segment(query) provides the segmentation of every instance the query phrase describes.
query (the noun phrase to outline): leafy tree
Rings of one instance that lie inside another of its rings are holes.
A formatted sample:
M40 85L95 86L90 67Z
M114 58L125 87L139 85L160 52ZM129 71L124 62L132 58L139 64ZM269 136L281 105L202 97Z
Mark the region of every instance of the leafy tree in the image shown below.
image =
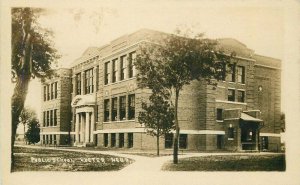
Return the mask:
M30 120L28 124L28 129L25 134L25 138L28 142L30 144L34 144L39 142L40 140L40 128L39 128L40 126L38 121L36 120L38 119L32 119L34 120Z
M175 132L173 152L173 161L176 165L178 162L178 146L180 127L178 120L178 102L180 93L184 86L189 85L194 80L200 80L210 85L216 85L217 80L223 79L226 71L226 65L230 60L230 56L226 55L221 51L218 50L217 41L209 39L203 37L203 34L199 34L193 37L190 36L191 32L188 31L184 32L177 30L175 34L168 35L162 38L162 41L157 44L150 44L142 45L135 64L138 71L137 79L141 88L148 88L155 91L162 91L163 93L167 92L172 95L175 102L174 108L175 128Z
M13 168L14 157L13 156L13 150L16 132L19 121L19 117L23 109L28 90L28 86L31 79L37 77L43 79L53 74L53 70L51 70L51 66L59 57L51 42L52 32L41 27L38 21L39 16L45 13L45 9L35 8L11 8L12 22L12 36L11 40L12 46L12 80L15 84L14 91L12 97L12 116L11 153L12 164L11 167Z
M164 135L170 132L170 130L174 128L174 109L170 104L170 102L166 100L159 94L154 93L149 97L150 103L143 102L142 105L142 109L145 110L139 113L138 119L140 123L145 125L146 128L148 128L147 131L150 135L155 136L157 141L157 154L159 157L159 138Z
M35 111L30 108L26 107L22 110L22 111L19 118L20 123L24 124L23 125L24 132L23 132L25 135L25 129L26 125L28 125L30 121L34 120L35 118L36 120L36 115Z

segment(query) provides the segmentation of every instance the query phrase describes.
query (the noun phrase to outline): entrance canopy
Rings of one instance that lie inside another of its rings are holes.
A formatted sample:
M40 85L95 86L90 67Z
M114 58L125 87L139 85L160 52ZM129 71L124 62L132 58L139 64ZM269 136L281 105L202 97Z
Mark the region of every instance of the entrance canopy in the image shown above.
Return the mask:
M244 120L242 121L253 122L262 122L263 120L253 117L245 113L241 113L241 115L240 119Z
M95 102L95 97L92 95L78 95L74 97L71 103L72 108L73 107L84 106L91 105L95 105L96 101Z

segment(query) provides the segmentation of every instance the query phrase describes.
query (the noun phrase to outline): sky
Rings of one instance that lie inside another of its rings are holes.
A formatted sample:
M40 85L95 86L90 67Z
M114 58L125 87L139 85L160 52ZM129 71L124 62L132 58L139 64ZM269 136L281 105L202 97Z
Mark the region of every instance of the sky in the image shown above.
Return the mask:
M40 24L44 27L51 29L54 33L53 41L55 45L62 57L58 63L58 67L66 67L83 53L88 47L93 46L99 47L123 35L132 33L142 28L147 28L165 32L172 33L178 27L191 29L196 33L204 33L209 38L234 38L245 44L247 47L252 49L258 54L277 58L282 60L282 77L283 84L287 79L285 72L284 43L285 20L284 9L282 6L278 6L274 3L267 6L259 4L250 5L242 4L232 5L202 4L196 1L188 1L184 4L183 1L168 1L161 3L143 3L97 4L93 4L93 6L78 6L71 8L65 6L52 8L47 8L47 13L40 18ZM29 91L25 105L34 108L40 114L39 110L41 106L40 98L41 92L40 82L35 80L30 83ZM282 91L282 109L285 110L285 91ZM282 89L286 87L283 85Z

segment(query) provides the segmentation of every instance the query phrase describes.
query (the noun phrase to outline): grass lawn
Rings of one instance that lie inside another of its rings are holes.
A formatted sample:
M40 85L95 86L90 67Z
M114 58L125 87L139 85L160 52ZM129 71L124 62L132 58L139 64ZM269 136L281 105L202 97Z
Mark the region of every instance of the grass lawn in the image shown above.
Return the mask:
M126 158L107 155L97 154L91 154L79 152L75 152L37 148L33 148L15 147L15 153L14 151L15 159L15 166L14 171L116 171L121 169L134 161L134 160Z
M178 164L173 164L171 160L163 165L162 170L171 171L285 171L285 154L263 155L232 155L211 156L195 157L187 158L183 159L179 159Z

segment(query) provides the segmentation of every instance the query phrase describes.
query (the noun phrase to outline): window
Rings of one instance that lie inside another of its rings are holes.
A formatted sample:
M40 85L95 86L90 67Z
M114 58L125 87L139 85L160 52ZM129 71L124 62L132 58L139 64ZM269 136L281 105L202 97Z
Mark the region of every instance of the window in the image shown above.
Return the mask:
M235 65L234 64L230 64L229 66L229 70L227 76L227 80L230 82L235 82Z
M47 110L47 126L49 126L50 122L49 110L48 112Z
M99 66L97 66L96 69L96 91L100 90L99 89Z
M45 135L43 135L43 144L47 143L45 141Z
M56 135L53 135L54 144L56 145L57 143L56 139Z
M233 89L228 89L228 101L235 101L235 90Z
M50 144L52 144L52 135L50 135Z
M43 126L46 126L46 113L47 112L43 111Z
M120 109L119 110L120 116L120 120L125 120L126 118L126 109L125 111L126 107L126 96L121 96L120 99L120 104L119 102Z
M44 101L48 100L47 99L47 88L48 87L44 86Z
M95 110L96 108L95 112L96 116L95 114L95 121L98 122L98 117L99 105L96 105Z
M106 122L110 120L109 118L110 114L110 101L111 100L107 99L105 100L104 101L104 122Z
M238 102L245 102L245 92L243 91L237 91L238 95L237 93L238 98Z
M223 109L217 108L217 113L216 120L220 120L219 121L223 120Z
M179 139L179 148L186 149L187 147L187 134L180 134Z
M76 74L76 95L81 95L81 73L77 73L79 74Z
M104 147L107 147L108 145L108 133L104 133Z
M128 78L133 78L131 77L135 76L135 68L134 63L136 59L136 54L137 53L133 52L129 54L128 67Z
M104 84L105 82L105 85L109 83L110 75L109 62L106 62L105 65L105 71L104 69L105 73L105 77L104 75L105 80Z
M173 134L171 133L167 133L169 134L165 134L165 148L172 148L173 144Z
M55 82L54 85L54 94L55 92L54 96L55 100L57 98L58 90L57 86L58 82Z
M228 139L233 139L234 137L234 128L228 128Z
M57 109L55 109L54 112L54 126L57 126Z
M50 110L50 126L53 126L53 110Z
M113 133L111 135L111 147L115 147L116 145L116 135L117 134Z
M49 144L49 137L50 136L46 135L46 144Z
M244 84L245 82L245 67L243 66L238 66L237 69L238 83L240 83Z
M118 65L118 59L116 59L112 61L112 69L113 67L112 76L112 83L116 82L117 80Z
M132 148L133 146L133 133L128 133L128 148Z
M128 119L130 120L135 119L135 95L133 94L134 95L129 95L128 98Z
M47 100L50 100L50 85L47 85Z
M125 55L121 57L120 64L121 69L120 74L120 80L124 80L126 77L125 78L126 66L126 55Z
M93 68L85 71L84 81L85 89L84 87L85 91L85 94L88 94L93 93L94 88L93 85Z
M124 133L119 133L119 148L123 148L124 146Z
M52 82L51 87L51 99L54 99L54 84Z
M112 119L111 117L112 121L116 121L117 119L117 98L118 97L112 99Z

